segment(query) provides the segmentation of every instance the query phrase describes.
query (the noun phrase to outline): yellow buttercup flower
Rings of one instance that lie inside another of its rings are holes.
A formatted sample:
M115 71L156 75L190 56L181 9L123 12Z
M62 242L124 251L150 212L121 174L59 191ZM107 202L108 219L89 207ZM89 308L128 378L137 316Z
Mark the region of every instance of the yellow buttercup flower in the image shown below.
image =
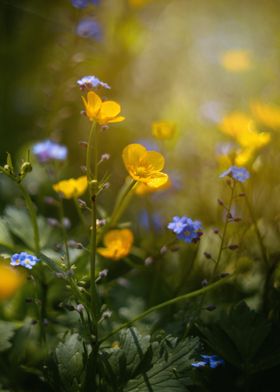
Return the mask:
M249 51L243 50L231 50L224 52L221 57L220 60L221 65L227 70L231 72L240 72L245 71L251 68L252 66L252 62L251 57Z
M78 178L77 179L71 178L67 180L63 180L53 185L53 189L58 193L62 194L65 199L67 199L76 198L80 196L84 193L88 186L88 181L86 176L82 176Z
M165 161L163 156L159 152L153 151L147 151L145 147L139 144L131 144L124 148L122 156L126 168L132 178L137 181L144 183L149 186L155 188L159 188L168 181L168 175L161 172L164 166Z
M172 185L172 184L169 178L168 178L167 182L157 188L151 187L146 184L142 182L138 183L136 188L135 189L135 194L137 194L139 196L143 196L147 194L156 192L157 191L165 190L169 189Z
M121 106L117 102L111 101L102 101L100 97L94 92L90 91L87 95L87 100L83 96L82 98L85 108L86 114L90 121L96 120L98 124L103 125L110 123L115 123L123 121L125 117L119 115L121 111Z
M174 136L176 129L175 123L170 122L166 121L161 121L157 122L154 122L152 125L152 132L153 136L157 138L157 139L166 140L170 139Z
M22 285L24 281L23 275L18 271L8 266L4 265L0 265L0 300L4 300L8 298L14 294Z
M265 104L260 102L253 102L251 105L251 110L256 120L262 124L271 128L280 128L280 106L272 105Z
M97 249L98 253L104 257L114 260L118 260L123 258L127 256L130 252L133 242L134 238L133 237L133 233L128 229L122 229L118 230L112 230L105 234L104 239L104 243L105 247Z

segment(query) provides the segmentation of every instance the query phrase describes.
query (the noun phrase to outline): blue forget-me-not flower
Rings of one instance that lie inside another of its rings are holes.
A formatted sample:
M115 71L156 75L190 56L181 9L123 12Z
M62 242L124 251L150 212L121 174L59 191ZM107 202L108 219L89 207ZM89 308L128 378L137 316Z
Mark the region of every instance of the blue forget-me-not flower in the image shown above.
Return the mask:
M202 227L201 222L197 220L193 221L192 219L185 216L182 217L174 216L173 221L169 223L167 227L171 230L176 234L178 239L182 240L188 243L194 242L198 241L200 237L202 234L200 231Z
M192 363L192 366L198 368L208 366L211 368L216 368L225 364L224 360L220 357L216 355L201 355L202 361L200 361Z
M88 89L92 89L100 87L107 88L105 89L110 89L111 87L106 83L98 79L96 76L91 75L89 76L85 76L78 80L77 83L79 87L83 90Z
M230 176L231 177L237 181L241 182L245 182L250 176L250 174L246 168L235 166L231 166L231 167L220 175L220 177Z
M22 253L17 253L11 256L11 260L10 265L15 266L22 266L28 269L32 269L37 263L39 261L40 261L36 256L32 255L29 254L25 252L20 252Z
M62 145L59 144L50 140L45 140L36 144L32 147L32 151L40 163L44 163L48 162L52 160L59 160L61 161L66 159L68 151L66 146Z

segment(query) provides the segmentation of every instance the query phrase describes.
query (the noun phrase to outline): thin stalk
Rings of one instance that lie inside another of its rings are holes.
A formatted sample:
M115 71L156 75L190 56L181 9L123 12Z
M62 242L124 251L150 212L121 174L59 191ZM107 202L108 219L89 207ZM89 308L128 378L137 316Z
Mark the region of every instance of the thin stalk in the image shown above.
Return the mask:
M39 324L40 332L40 338L43 343L46 339L44 321L46 317L46 304L47 290L48 288L45 282L44 273L42 266L40 266L40 273L37 280L38 288L38 295L39 299L38 304ZM21 183L17 183L17 185L20 190L25 201L26 207L28 211L30 218L33 230L34 246L34 251L37 257L40 257L40 236L37 218L36 211L33 203L28 193L24 187Z
M61 227L62 234L65 251L66 261L67 267L69 271L71 268L70 257L68 244L67 239L67 235L66 230L64 224L64 217L65 217L63 204L63 200L64 199L60 198L59 205L59 215Z
M89 185L89 189L91 205L91 221L90 244L89 250L90 252L90 285L91 303L91 307L92 315L96 323L98 318L100 305L95 281L96 261L97 239L97 229L96 225L97 217L97 203L98 181L98 157L97 134L96 124L97 123L93 122L91 127L89 139L87 149L87 156L86 160L87 170L87 176Z
M223 232L222 233L220 246L219 251L213 271L211 280L213 280L218 270L219 265L221 260L223 249L224 251L224 244L226 239L226 235L229 221L228 213L230 213L232 205L234 198L234 192L236 184L235 180L234 182L233 180L233 184L231 188L231 193L229 203L227 210L226 220L224 226Z
M161 309L174 304L180 302L202 295L207 292L217 288L227 283L229 279L233 278L233 276L228 276L208 286L192 292L174 298L152 307L137 316L131 320L121 325L115 329L106 336L100 340L100 344L105 341L123 329L129 327L136 322L144 318L150 314Z
M81 221L85 228L88 228L87 225L84 215L83 215L77 199L76 197L72 200L74 200L75 208L76 206L77 213Z
M266 266L267 268L269 265L266 249L260 232L258 226L252 207L247 195L245 191L245 188L243 184L239 184L241 185L242 192L243 192L247 208L251 219L257 236L260 248L260 249L264 263Z
M116 205L112 213L109 223L110 227L115 226L123 213L132 195L132 191L135 187L137 183L138 182L132 179L131 179L126 188L121 198L117 204Z

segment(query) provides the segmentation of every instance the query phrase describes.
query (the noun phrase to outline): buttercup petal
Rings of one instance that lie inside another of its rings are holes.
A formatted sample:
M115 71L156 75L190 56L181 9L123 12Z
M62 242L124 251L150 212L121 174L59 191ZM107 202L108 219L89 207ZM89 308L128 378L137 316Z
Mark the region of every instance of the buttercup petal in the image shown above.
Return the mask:
M156 188L163 186L168 180L168 175L164 173L158 172L154 172L156 173L152 173L147 180L147 185L151 187Z
M148 151L141 161L143 164L144 165L152 169L150 170L153 171L160 171L163 169L165 162L165 160L163 156L159 152L153 151Z

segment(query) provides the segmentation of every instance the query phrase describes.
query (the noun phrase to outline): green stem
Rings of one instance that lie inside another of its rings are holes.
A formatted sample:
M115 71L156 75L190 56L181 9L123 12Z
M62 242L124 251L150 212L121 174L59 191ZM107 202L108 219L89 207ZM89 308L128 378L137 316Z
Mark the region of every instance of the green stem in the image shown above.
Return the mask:
M61 228L63 239L64 246L65 250L66 262L68 270L72 269L71 268L70 257L68 244L67 239L67 235L66 230L64 224L64 217L65 217L63 204L63 200L64 199L60 198L59 205L59 213Z
M115 329L106 336L100 340L101 343L105 341L123 329L130 327L134 323L146 317L151 313L159 310L166 307L182 301L188 300L195 297L199 296L209 291L217 288L225 284L230 279L234 276L228 276L208 286L192 292L185 294L164 302L158 305L152 307L137 316L131 320L121 325Z
M229 219L228 214L230 213L234 197L234 192L236 184L235 180L233 180L233 184L231 188L231 193L229 203L227 210L226 220L224 225L223 234L222 232L221 242L218 255L217 257L215 266L213 270L212 279L210 280L213 280L218 270L219 265L221 260L222 254L224 248L224 244L226 239L227 227L228 227Z
M246 205L256 233L258 240L264 264L265 264L267 268L269 264L268 261L266 249L260 232L258 226L252 207L250 202L245 191L245 188L243 184L241 184L241 188L245 198Z
M132 192L135 187L137 183L137 181L130 179L124 191L122 196L115 206L110 219L109 224L110 227L115 226L126 208L131 196L132 196Z
M87 174L89 186L89 190L91 203L91 221L90 244L89 250L90 252L90 283L91 305L91 312L96 325L99 314L100 305L96 285L95 279L96 261L97 239L97 229L96 225L97 217L97 203L98 181L98 158L97 137L97 133L96 124L97 123L93 122L91 127L89 139L87 149ZM95 332L97 334L97 327Z
M74 200L74 203L79 217L81 221L85 228L88 228L84 215L83 215L77 199L76 197L72 200Z

